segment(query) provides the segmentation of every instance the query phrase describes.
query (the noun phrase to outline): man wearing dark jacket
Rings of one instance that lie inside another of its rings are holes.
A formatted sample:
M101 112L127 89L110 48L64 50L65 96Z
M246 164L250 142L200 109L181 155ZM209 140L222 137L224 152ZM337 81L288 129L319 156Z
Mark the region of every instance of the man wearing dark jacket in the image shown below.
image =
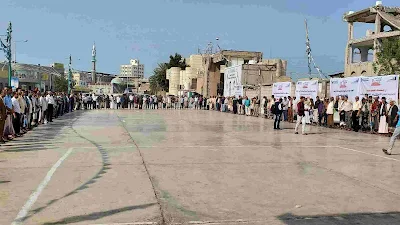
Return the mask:
M275 118L274 125L274 129L280 130L281 129L280 126L281 117L283 109L282 106L282 98L280 98L279 101L275 102L275 108L274 112Z
M306 121L305 118L305 110L304 103L305 97L301 96L300 99L300 100L297 105L298 111L297 120L295 128L295 134L298 134L298 128L300 124L301 122L302 124L302 134L304 135L308 135L305 132Z

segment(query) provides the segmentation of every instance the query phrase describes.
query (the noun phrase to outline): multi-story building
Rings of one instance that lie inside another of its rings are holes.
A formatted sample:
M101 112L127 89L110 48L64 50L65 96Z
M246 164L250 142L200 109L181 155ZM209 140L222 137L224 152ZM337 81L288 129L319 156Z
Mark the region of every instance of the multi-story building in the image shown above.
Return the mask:
M140 64L139 60L137 59L131 59L130 62L130 64L126 65L121 65L120 68L120 77L123 78L123 77L128 78L137 78L139 79L144 78L144 64Z
M94 85L92 81L92 72L86 71L77 71L72 73L72 77L75 82L75 85L78 86L86 87L89 85ZM113 74L98 72L96 72L96 76L97 82L95 83L100 85L105 84L109 84L113 78L114 78L118 75Z
M346 13L343 18L348 24L348 40L345 55L345 76L358 76L362 75L366 76L377 75L374 71L373 64L377 59L377 53L379 46L383 39L394 37L400 37L400 8L396 7L387 7L382 5L382 1L377 1L375 6L371 7L355 12L351 11ZM354 23L362 23L373 24L375 25L374 30L366 30L366 36L359 38L354 38Z

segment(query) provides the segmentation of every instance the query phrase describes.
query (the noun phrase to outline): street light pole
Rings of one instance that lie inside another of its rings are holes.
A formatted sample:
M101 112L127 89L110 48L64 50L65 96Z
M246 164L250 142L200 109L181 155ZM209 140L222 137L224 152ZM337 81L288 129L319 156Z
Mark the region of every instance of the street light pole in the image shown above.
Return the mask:
M14 53L14 58L13 62L16 63L17 62L16 59L16 54L17 56L16 49L16 43L18 42L19 43L21 42L25 43L29 41L27 40L22 40L20 41L15 41L13 42L14 46L14 51L13 49Z

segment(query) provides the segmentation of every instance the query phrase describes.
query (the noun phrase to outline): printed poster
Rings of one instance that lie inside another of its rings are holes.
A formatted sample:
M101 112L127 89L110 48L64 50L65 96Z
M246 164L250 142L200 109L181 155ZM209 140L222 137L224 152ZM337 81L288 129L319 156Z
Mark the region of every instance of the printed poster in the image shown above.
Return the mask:
M319 87L318 82L317 80L313 81L297 81L296 86L296 98L298 99L302 96L306 98L311 98L315 100L318 95L318 91Z

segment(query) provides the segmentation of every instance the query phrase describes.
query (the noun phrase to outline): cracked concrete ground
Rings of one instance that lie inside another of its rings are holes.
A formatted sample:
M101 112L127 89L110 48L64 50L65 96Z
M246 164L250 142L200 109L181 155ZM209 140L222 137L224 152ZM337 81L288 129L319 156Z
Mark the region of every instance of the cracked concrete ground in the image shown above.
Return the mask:
M45 125L17 140L0 147L0 224L69 224L188 224L289 224L396 224L400 222L400 155L385 156L380 149L388 144L387 137L314 127L307 128L311 134L307 136L294 135L293 124L284 124L282 131L274 131L270 120L206 111L182 110L132 111L128 110L110 111L104 110L71 113L51 124ZM55 170L35 201L31 199L58 160L70 152ZM21 220L14 220L24 208L28 210Z

